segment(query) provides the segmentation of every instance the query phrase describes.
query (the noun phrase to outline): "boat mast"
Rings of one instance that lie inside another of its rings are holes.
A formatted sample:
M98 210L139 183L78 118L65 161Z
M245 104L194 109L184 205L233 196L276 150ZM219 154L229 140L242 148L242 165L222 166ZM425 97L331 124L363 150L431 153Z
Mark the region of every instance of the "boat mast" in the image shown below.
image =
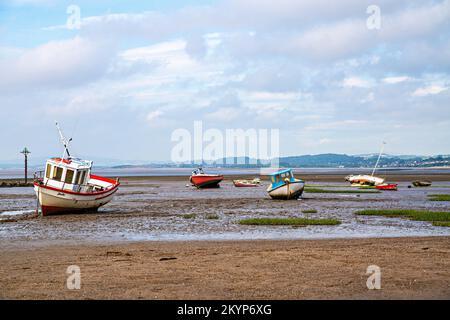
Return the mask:
M384 149L384 147L386 143L386 142L383 141L382 144L382 146L377 160L374 168L372 172L372 176L373 176L380 160L382 154Z
M63 154L62 159L64 159L66 152L69 159L71 158L71 156L68 148L70 143L72 140L72 138L71 138L67 140L64 136L61 129L60 128L58 122L55 121L56 126L60 136L61 141L65 149Z

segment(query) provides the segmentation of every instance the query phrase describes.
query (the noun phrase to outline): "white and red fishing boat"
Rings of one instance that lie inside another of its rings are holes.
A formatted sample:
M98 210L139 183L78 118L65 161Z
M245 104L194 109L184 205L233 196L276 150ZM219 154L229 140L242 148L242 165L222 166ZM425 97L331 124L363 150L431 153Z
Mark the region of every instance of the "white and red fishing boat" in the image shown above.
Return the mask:
M43 216L55 214L68 213L84 211L95 211L100 207L111 201L114 195L118 190L120 184L118 179L115 180L94 175L91 173L93 162L70 157L68 146L71 140L66 140L63 135L57 123L57 125L65 150L62 158L52 158L47 160L45 170L35 174L34 187Z
M223 180L223 175L211 174L205 174L201 168L198 169L193 171L191 176L190 177L190 183L198 188L215 188L219 187L219 183Z

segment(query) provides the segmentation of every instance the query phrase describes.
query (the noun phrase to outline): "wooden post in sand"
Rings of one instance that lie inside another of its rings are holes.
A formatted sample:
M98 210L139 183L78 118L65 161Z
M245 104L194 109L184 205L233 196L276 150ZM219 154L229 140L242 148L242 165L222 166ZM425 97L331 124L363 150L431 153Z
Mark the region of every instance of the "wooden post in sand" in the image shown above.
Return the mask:
M24 154L25 160L25 184L27 184L27 175L28 167L27 169L28 165L27 162L28 154L32 153L25 147L23 151L20 152L23 154Z

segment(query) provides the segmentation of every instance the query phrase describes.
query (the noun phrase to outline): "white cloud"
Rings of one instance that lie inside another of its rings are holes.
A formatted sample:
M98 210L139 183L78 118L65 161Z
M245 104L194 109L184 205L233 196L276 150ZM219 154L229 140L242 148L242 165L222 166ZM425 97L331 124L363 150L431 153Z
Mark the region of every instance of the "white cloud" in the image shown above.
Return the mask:
M381 37L385 40L402 40L415 38L435 34L437 30L442 30L448 24L450 17L450 0L446 0L430 5L430 3L417 6L413 6L392 14L382 15Z
M154 110L156 111L152 111L148 113L146 119L147 121L152 122L156 120L158 118L163 114L163 112L159 110Z
M322 138L319 140L319 144L328 144L332 142L332 140L328 138Z
M320 130L318 131L326 130L345 130L349 128L357 128L358 130L363 127L367 127L368 121L366 120L342 120L338 121L328 121L330 122L322 121L323 122L313 124L306 127L305 126L305 130L310 131Z
M51 105L44 107L46 114L53 116L62 116L66 117L70 115L78 117L81 114L88 114L94 112L107 110L111 106L111 101L107 100L110 98L101 93L88 90L83 92L79 92L67 96L65 101L61 101L64 99L57 99L57 102L51 104Z
M439 85L430 85L430 86L419 88L414 91L412 95L417 97L421 97L431 95L435 95L447 90L449 88L447 87L443 87Z
M206 118L210 120L224 122L228 122L237 119L241 111L240 109L231 107L223 107L225 108L220 108L217 110L213 112L206 115Z
M342 81L342 85L343 87L356 88L368 88L372 87L372 85L371 81L361 78L353 76L352 77L348 77L346 78Z
M395 84L411 80L411 78L407 76L397 76L395 77L386 77L382 79L382 81L388 84Z
M164 39L169 39L182 33L191 38L188 42L188 49L195 54L204 50L204 42L211 44L207 36L203 40L199 30L210 35L225 34L235 34L225 41L215 39L213 46L220 46L227 52L231 52L235 55L259 56L266 54L302 57L318 61L328 61L344 59L394 43L428 38L444 31L450 18L450 5L448 0L437 3L426 3L418 2L411 4L407 1L395 1L379 0L377 4L382 8L382 27L379 31L368 30L366 26L366 10L368 3L355 0L340 1L332 4L324 0L313 0L305 1L287 0L277 1L233 0L210 6L189 6L166 13L147 11L136 13L117 13L83 18L81 31L83 35L99 38L112 37L118 39L140 38L160 41Z
M38 6L47 5L51 5L55 3L55 0L13 0L9 1L12 5L23 6L27 5Z
M255 112L259 117L267 119L274 119L277 113L283 112L296 105L299 101L300 93L294 92L264 92L258 91L254 92L242 91L238 94L243 106L252 112Z
M60 39L67 34L80 36L69 39L49 41L33 48L8 48L8 38L20 44L23 38L23 26L18 22L7 22L16 28L2 28L1 33L7 34L0 50L0 106L0 117L11 114L21 121L10 121L7 131L26 128L22 123L34 123L36 115L53 119L54 114L82 113L88 119L95 119L102 127L121 122L132 135L159 130L161 141L152 141L162 158L170 143L164 140L165 131L172 127L189 126L193 120L215 121L214 126L223 128L233 121L233 125L244 127L251 121L252 126L282 128L285 152L297 154L299 139L291 144L291 138L311 133L312 150L323 152L370 148L370 139L379 139L380 129L387 132L404 123L431 128L441 119L450 117L450 109L445 98L448 93L450 59L448 1L398 1L378 0L382 13L381 30L368 30L366 26L367 1L349 0L333 3L323 0L232 0L209 4L205 6L178 4L157 12L127 12L83 18L81 30L68 31L51 28L30 37L24 45L45 39ZM450 136L443 129L438 135L430 130L421 130L420 134L396 131L392 133L402 141L397 145L406 150L413 136L434 141L435 149L442 148ZM133 148L127 142L113 145L126 154L133 154ZM426 142L421 150L432 148ZM403 101L408 101L407 108L401 108ZM421 99L411 99L411 95L425 97ZM442 99L430 99L439 93ZM94 12L85 4L86 12ZM415 142L411 150L415 151L418 146ZM155 154L147 152L150 159Z
M374 92L370 92L366 97L360 100L361 103L368 103L374 101L375 97Z
M10 57L0 60L0 68L2 71L0 75L0 89L15 89L27 86L35 88L44 86L61 87L75 85L88 82L101 76L106 70L110 61L111 57L114 53L108 45L104 43L95 42L78 36L72 39L57 41L51 41L47 43L28 50L23 50L21 54L15 57Z

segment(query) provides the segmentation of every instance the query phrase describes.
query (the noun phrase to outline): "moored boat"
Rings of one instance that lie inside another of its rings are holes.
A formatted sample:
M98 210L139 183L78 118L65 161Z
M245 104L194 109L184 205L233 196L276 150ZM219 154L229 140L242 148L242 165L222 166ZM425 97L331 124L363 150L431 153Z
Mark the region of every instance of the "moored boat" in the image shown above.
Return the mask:
M378 158L374 167L371 175L350 175L345 178L346 181L350 182L352 186L375 186L379 185L384 184L385 180L384 178L374 176L377 167L381 158L385 143L383 141L382 145Z
M386 179L370 175L350 175L345 178L346 181L350 182L352 186L363 186L361 185L375 186L383 184L385 180Z
M430 181L415 181L411 183L416 187L428 187L432 185L432 182Z
M223 180L223 175L211 174L205 174L201 168L198 169L193 171L191 176L190 177L190 183L198 188L217 188L219 187L219 183Z
M233 183L235 187L259 187L261 182L259 178L256 178L252 180L238 179L240 180L233 180Z
M118 190L120 184L118 180L111 179L94 175L91 173L93 162L70 157L68 146L69 141L65 140L58 126L65 149L64 154L62 158L52 158L47 160L45 170L35 174L34 188L43 216L65 213L69 213L85 211L95 211L100 207L111 201L114 195ZM65 158L66 152L68 157Z
M391 184L383 184L375 186L376 189L383 190L389 190L394 191L398 190L398 185L393 183L389 183Z
M267 193L268 192L272 199L280 199L284 200L297 199L300 197L303 192L305 184L303 180L295 179L291 169L287 169L272 174L270 175L271 183L267 189Z

